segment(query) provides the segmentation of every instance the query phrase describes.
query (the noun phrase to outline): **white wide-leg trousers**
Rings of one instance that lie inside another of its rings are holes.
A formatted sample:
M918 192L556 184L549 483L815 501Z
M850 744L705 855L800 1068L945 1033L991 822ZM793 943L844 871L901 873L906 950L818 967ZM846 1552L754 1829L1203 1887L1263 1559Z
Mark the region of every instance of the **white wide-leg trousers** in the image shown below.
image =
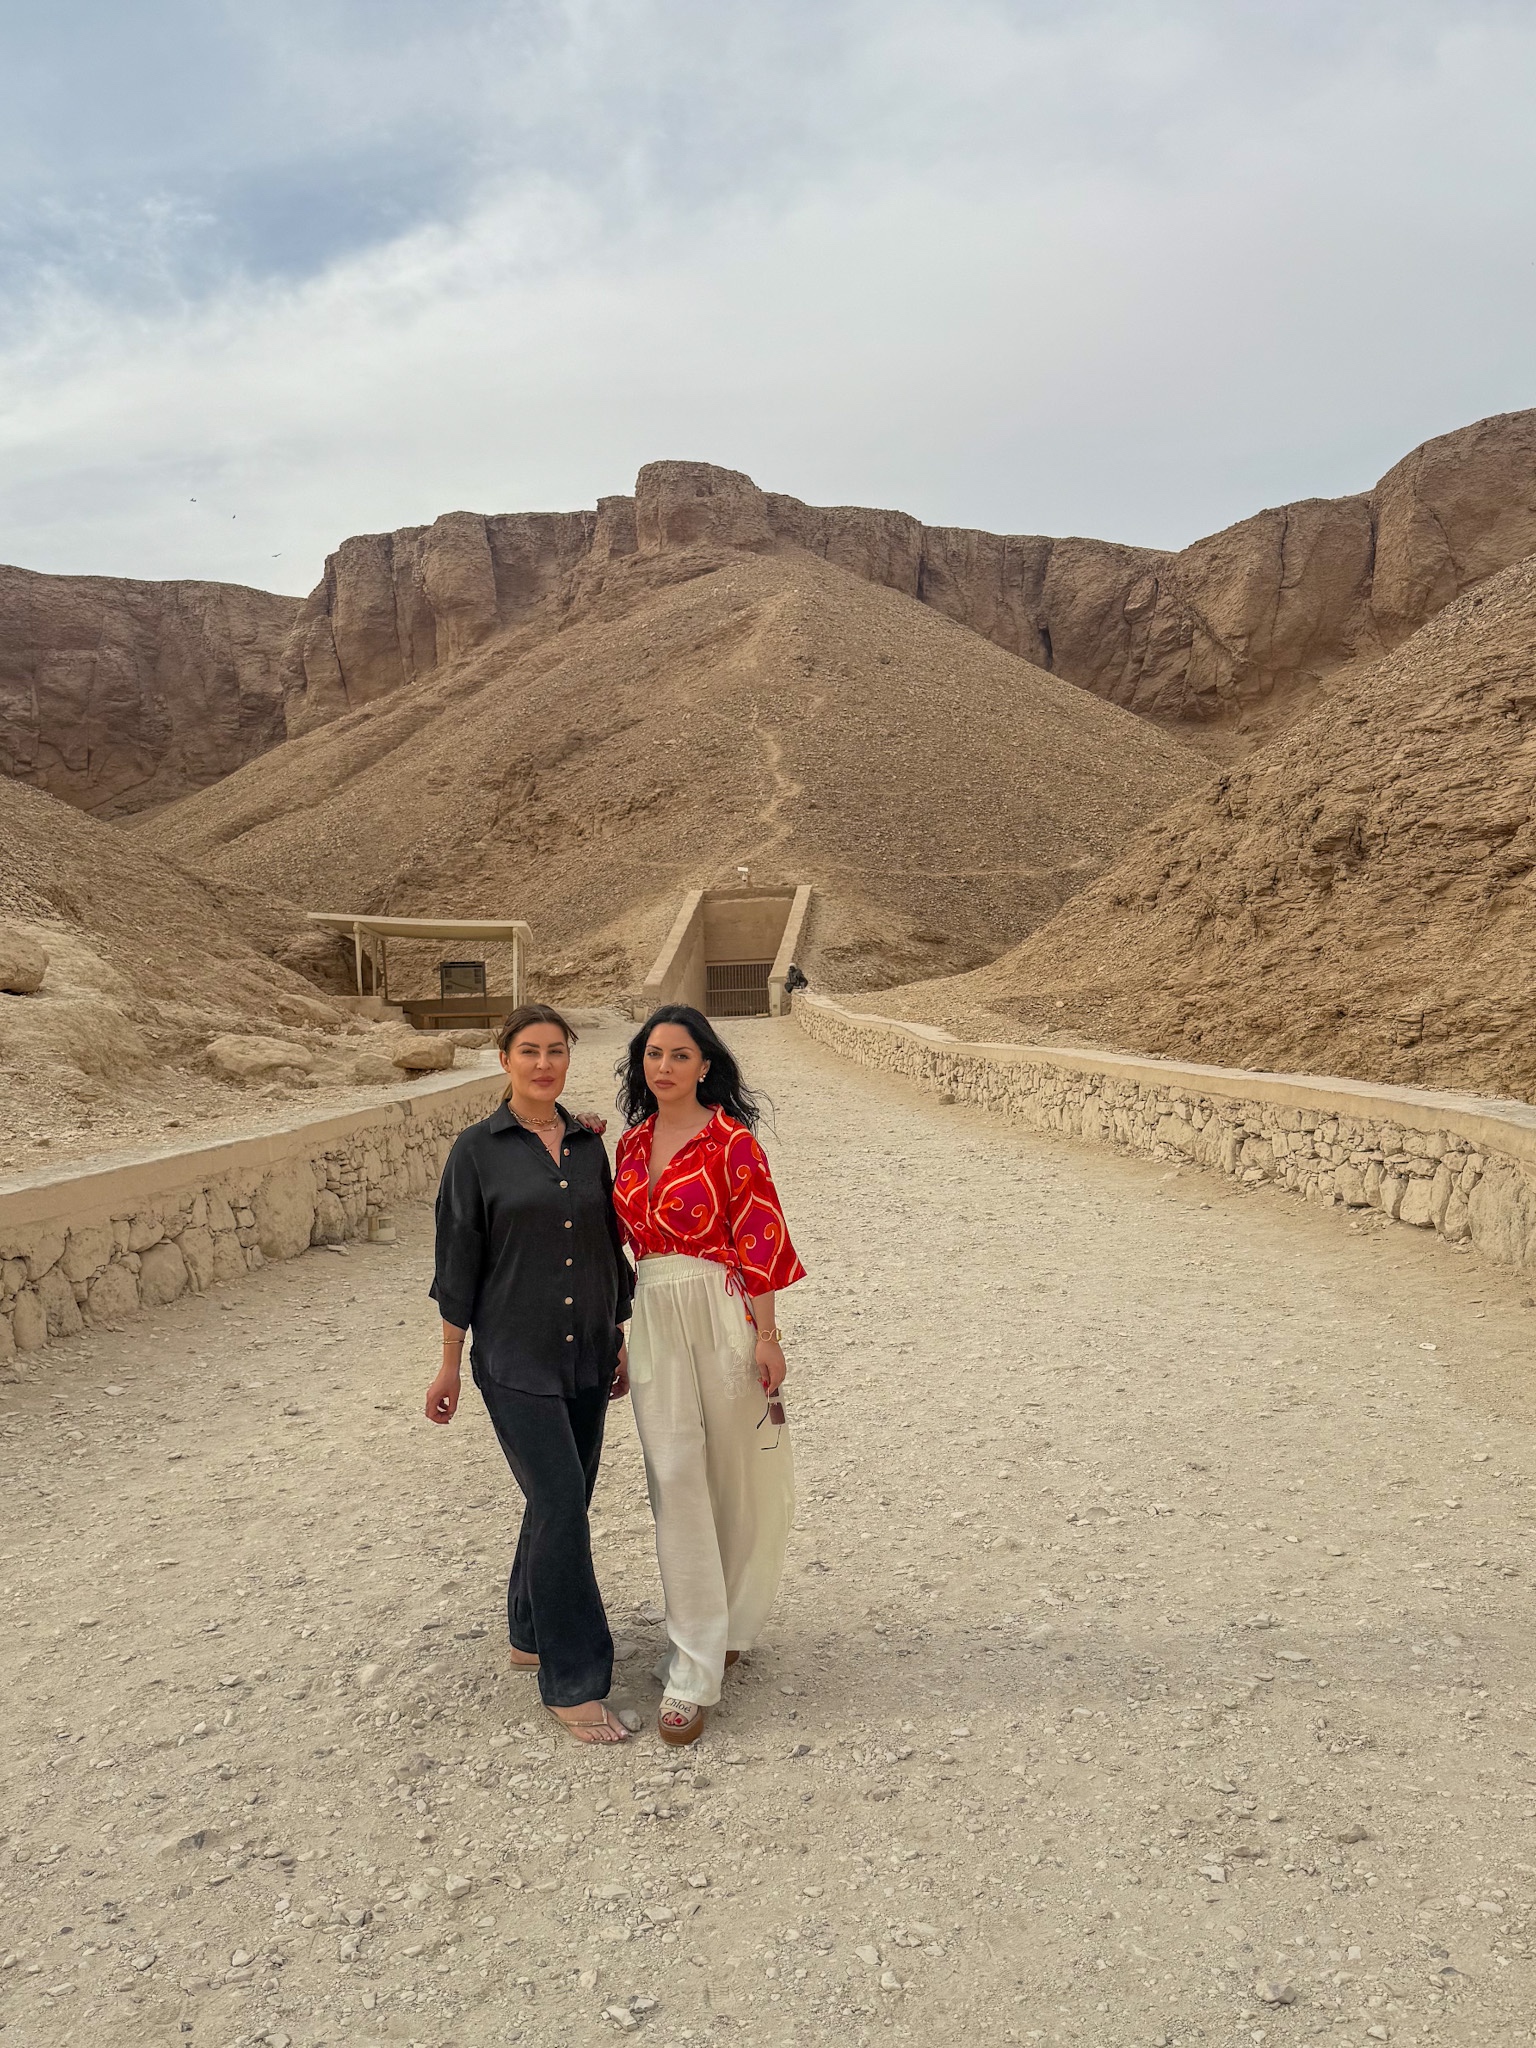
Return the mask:
M719 1701L726 1651L752 1647L777 1595L794 1507L792 1455L788 1431L763 1420L766 1401L754 1364L755 1337L740 1300L727 1292L724 1269L712 1261L663 1254L640 1260L629 1343L633 1408L644 1455L671 1648L657 1671L669 1696L705 1706Z

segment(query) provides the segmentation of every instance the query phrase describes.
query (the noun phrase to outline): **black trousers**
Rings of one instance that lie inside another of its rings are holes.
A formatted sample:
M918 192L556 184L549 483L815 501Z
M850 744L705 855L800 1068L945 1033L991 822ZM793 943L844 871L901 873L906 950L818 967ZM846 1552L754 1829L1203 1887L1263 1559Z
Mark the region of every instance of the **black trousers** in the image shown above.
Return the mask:
M608 1382L570 1397L525 1394L485 1380L477 1381L503 1452L526 1503L508 1585L507 1604L509 1640L516 1649L539 1655L539 1690L546 1705L566 1707L607 1697L613 1677L613 1643L591 1558L588 1510L598 1472L608 1405Z

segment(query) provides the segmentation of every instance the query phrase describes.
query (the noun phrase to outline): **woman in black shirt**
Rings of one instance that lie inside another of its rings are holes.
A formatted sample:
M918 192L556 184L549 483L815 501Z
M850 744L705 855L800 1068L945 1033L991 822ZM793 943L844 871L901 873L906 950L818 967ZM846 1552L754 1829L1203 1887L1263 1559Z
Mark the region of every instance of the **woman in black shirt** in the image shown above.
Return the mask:
M574 1032L555 1009L534 1003L511 1013L497 1035L501 1063L510 1078L505 1101L490 1117L460 1133L445 1165L437 1199L436 1271L432 1291L443 1322L443 1361L427 1393L426 1418L446 1425L457 1411L465 1330L473 1329L471 1369L526 1506L507 1591L508 1627L514 1666L536 1671L545 1707L581 1742L623 1742L629 1732L605 1704L612 1680L613 1645L591 1560L588 1510L599 1465L607 1404L629 1391L622 1328L630 1313L632 1277L621 1247L612 1204L612 1179L602 1138L560 1106Z

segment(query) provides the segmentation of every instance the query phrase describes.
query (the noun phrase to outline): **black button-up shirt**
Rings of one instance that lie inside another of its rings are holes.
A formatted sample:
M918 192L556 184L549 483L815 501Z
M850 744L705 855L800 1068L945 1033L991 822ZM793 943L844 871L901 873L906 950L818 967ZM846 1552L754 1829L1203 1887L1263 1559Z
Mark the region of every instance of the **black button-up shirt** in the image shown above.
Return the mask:
M525 1393L567 1396L606 1382L617 1360L621 1322L629 1316L633 1288L612 1205L612 1178L603 1140L559 1107L565 1130L557 1163L539 1136L521 1126L504 1103L488 1118L464 1130L455 1141L442 1175L436 1203L436 1266L431 1293L445 1322L473 1330L472 1365L475 1375Z

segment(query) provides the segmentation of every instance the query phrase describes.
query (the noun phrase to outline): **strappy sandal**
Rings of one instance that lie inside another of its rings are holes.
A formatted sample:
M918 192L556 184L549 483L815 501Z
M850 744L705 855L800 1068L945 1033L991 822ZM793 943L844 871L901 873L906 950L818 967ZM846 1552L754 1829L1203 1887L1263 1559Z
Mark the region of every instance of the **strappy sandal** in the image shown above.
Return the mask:
M708 1707L667 1696L659 1704L657 1729L660 1738L671 1746L687 1746L697 1741L704 1731L709 1715Z
M724 1662L724 1669L730 1670L739 1660L742 1653L738 1650L728 1650L725 1655Z
M600 1705L598 1717L575 1721L565 1719L559 1711L545 1703L545 1710L559 1727L584 1746L615 1746L629 1740L630 1732L618 1718L604 1705ZM605 1730L601 1735L590 1731Z
M522 1652L515 1645L510 1647L510 1660L512 1669L518 1673L537 1673L540 1667L540 1660L537 1654Z

